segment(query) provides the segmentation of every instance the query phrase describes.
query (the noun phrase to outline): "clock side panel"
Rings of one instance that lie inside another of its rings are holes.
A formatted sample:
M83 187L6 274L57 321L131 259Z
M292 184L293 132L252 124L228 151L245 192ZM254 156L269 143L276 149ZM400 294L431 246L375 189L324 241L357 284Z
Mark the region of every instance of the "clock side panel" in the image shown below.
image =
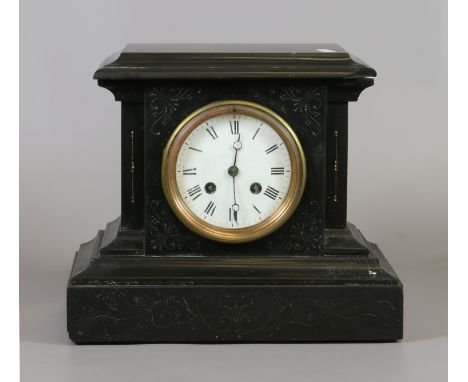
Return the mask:
M250 81L185 81L155 82L148 85L145 90L144 112L145 192L145 254L151 256L196 255L276 256L293 255L323 255L323 245L325 194L326 87L314 81ZM250 243L238 244L223 244L206 239L192 232L181 223L169 207L163 192L161 182L161 168L163 151L172 132L185 117L199 108L213 102L230 99L239 99L258 103L274 111L287 121L297 135L304 149L307 167L307 177L305 190L300 203L293 215L282 227L268 236Z

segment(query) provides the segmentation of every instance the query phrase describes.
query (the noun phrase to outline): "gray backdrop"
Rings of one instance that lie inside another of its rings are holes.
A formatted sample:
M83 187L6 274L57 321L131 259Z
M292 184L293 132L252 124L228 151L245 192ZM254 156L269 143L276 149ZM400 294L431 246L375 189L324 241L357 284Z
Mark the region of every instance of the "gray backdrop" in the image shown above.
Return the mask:
M176 381L185 379L227 381L253 380L332 381L342 378L361 381L410 380L444 380L446 373L446 352L447 150L447 6L445 1L427 0L371 1L258 1L252 0L218 1L22 0L20 6L20 250L21 368L23 381L109 381ZM111 93L98 87L91 75L105 57L121 49L127 42L274 43L336 42L373 66L378 72L374 87L365 90L358 103L350 104L349 175L349 220L358 226L369 240L377 242L405 284L405 340L399 343L385 344L216 345L75 346L68 340L65 322L65 287L73 256L80 243L87 241L119 214L120 110Z

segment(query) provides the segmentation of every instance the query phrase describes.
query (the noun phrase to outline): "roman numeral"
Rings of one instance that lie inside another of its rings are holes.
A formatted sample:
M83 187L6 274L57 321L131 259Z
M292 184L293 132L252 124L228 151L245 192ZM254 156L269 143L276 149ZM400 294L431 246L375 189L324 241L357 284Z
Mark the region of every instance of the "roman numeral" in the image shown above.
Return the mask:
M234 121L230 121L231 134L235 135L239 134L239 121L235 120Z
M253 204L253 208L260 214L261 214L260 210L254 205Z
M261 128L258 128L252 137L252 140L254 140L258 133L260 129Z
M279 195L279 191L274 188L270 186L268 186L264 193L264 195L265 195L273 200L276 200L277 196Z
M189 147L189 149L199 152L202 152L202 150L197 149L193 147Z
M198 174L196 172L196 168L191 168L189 169L183 169L183 175L194 175Z
M190 196L193 201L194 201L199 197L202 195L202 191L199 185L197 185L187 190L188 195Z
M238 216L238 211L234 210L231 208L229 208L229 221L231 222L233 219L236 223L237 222Z
M276 144L272 146L265 150L266 154L268 154L276 150L277 148L278 150L278 145Z
M204 211L206 214L210 214L210 216L213 216L214 212L215 212L216 206L211 200L207 206Z
M218 137L218 136L213 126L211 126L205 130L210 134L210 136L214 139L212 140L216 140Z
M284 175L284 171L285 171L284 167L272 167L271 170L271 175Z

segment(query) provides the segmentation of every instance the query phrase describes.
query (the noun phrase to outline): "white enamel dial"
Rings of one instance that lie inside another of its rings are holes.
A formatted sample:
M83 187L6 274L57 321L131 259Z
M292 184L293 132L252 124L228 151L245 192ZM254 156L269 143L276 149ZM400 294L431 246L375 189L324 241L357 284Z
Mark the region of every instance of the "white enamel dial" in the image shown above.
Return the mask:
M291 159L285 143L277 132L266 122L249 115L238 114L230 112L207 119L193 129L181 146L176 162L176 180L178 190L184 202L191 212L211 225L228 229L239 229L256 225L273 215L282 204L291 184Z

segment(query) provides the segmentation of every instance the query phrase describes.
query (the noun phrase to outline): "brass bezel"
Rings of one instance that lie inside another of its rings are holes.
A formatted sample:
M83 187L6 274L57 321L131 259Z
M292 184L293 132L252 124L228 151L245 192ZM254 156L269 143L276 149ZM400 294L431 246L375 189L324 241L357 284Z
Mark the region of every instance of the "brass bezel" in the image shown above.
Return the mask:
M299 204L305 187L306 177L306 161L302 147L295 133L286 121L273 111L259 104L242 100L225 100L208 104L198 109L185 118L176 128L170 137L163 153L162 168L162 185L165 196L172 210L186 227L192 231L206 238L220 242L229 243L243 243L255 240L270 234L276 230L288 220ZM186 205L178 189L176 179L176 162L181 147L191 131L210 118L226 113L233 113L252 116L261 120L268 124L279 134L286 146L291 159L291 183L283 202L275 213L263 221L253 226L234 229L221 228L208 223L194 214Z

